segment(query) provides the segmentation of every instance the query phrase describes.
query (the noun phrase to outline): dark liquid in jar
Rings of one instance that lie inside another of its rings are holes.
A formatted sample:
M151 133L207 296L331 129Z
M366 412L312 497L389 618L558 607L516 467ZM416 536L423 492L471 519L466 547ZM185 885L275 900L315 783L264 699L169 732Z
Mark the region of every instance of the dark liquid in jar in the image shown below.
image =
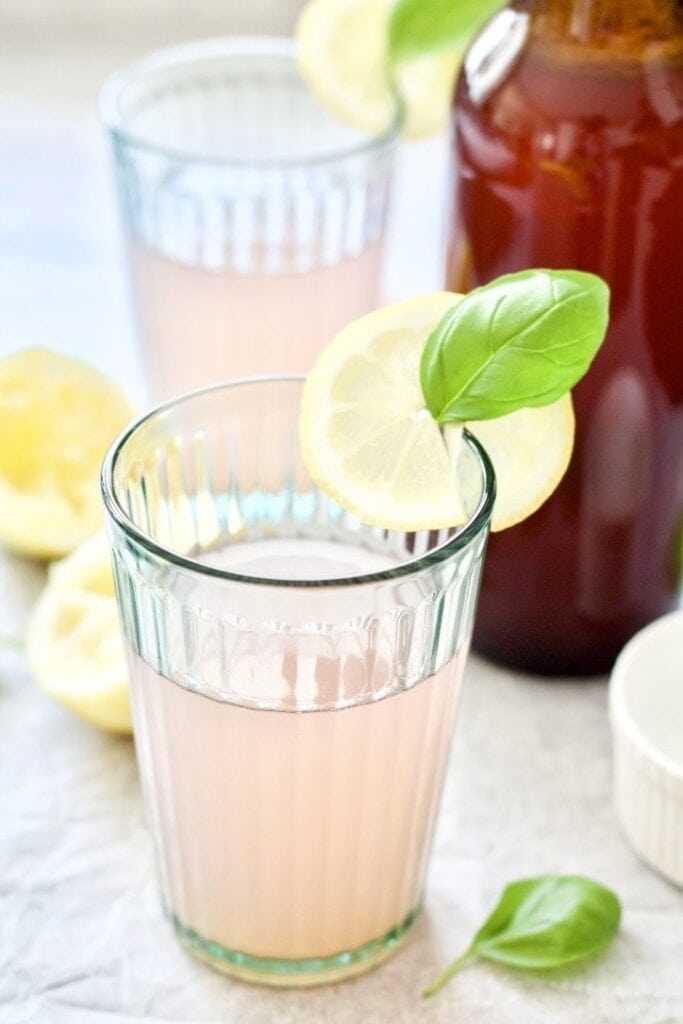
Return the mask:
M475 633L475 647L497 661L546 674L587 674L607 670L628 638L647 622L675 606L678 592L683 462L683 60L674 53L646 60L629 58L627 44L613 60L567 46L527 43L488 94L478 95L474 75L461 74L455 101L456 197L448 266L448 287L462 292L504 273L531 267L574 268L600 273L611 286L611 327L592 368L574 392L577 427L575 451L567 475L552 498L525 523L490 538Z

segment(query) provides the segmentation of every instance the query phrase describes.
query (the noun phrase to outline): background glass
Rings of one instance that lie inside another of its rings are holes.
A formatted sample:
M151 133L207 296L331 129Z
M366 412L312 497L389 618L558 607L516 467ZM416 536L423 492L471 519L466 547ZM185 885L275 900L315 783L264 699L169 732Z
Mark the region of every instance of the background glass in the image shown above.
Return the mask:
M156 397L166 397L189 388L256 373L308 372L320 350L342 326L378 305L383 237L391 171L400 125L400 110L383 136L371 136L340 123L319 106L300 77L289 39L273 37L237 37L187 44L157 54L110 78L102 93L102 111L112 139L129 250L134 295L149 386Z
M304 985L337 979L372 966L397 947L418 913L472 624L494 490L491 464L471 437L458 464L471 519L460 529L403 534L363 526L313 487L300 458L297 427L301 380L269 379L211 388L160 408L135 425L106 459L103 477L121 616L130 665L138 759L167 913L189 948L221 970L269 984Z

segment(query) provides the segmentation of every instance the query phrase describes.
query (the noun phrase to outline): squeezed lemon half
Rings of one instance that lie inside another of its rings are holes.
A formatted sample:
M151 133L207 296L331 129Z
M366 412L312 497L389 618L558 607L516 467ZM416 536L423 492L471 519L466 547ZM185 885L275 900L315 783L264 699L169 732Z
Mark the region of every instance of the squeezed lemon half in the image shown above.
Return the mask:
M322 354L304 385L300 423L301 450L310 475L322 490L366 524L405 531L442 528L462 523L468 517L453 467L461 439L459 426L449 425L442 431L426 408L419 380L420 360L427 338L448 309L463 296L442 292L392 305L366 315L341 331ZM520 410L498 419L470 422L465 425L484 445L496 471L497 493L491 529L500 531L528 517L545 501L564 475L570 460L574 436L574 415L569 394L547 406Z
M132 728L125 657L121 639L108 544L103 532L89 539L68 557L50 566L48 583L37 602L30 621L27 640L28 658L35 680L45 693L91 723L107 731L128 735Z
M101 461L108 446L133 415L131 408L117 384L83 362L46 349L34 348L18 352L0 360L0 542L13 551L40 559L64 556L101 527L103 517L98 480Z

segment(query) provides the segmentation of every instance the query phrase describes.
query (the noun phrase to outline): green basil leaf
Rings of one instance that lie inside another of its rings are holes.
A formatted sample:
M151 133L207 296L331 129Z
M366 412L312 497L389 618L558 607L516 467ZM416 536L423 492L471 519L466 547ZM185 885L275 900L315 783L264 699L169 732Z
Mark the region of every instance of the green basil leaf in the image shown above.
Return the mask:
M421 358L420 379L426 404L438 423L470 421L500 417L524 407L545 405L554 401L571 389L586 372L605 335L608 322L609 290L604 280L592 274L575 271L529 270L499 278L469 293L446 313L427 341Z
M397 0L392 10L389 23L389 59L394 62L446 47L464 46L471 34L493 13L503 5L501 0Z
M513 966L528 969L556 968L590 956L603 949L611 942L618 929L621 911L618 899L612 892L596 882L579 876L546 876L512 883L506 887L495 909L472 941L472 950L480 957Z
M496 906L463 955L453 962L425 992L425 996L434 995L467 962L479 958L520 969L537 970L557 968L588 958L605 949L615 936L620 923L621 911L619 900L613 892L596 882L580 876L559 876L551 875L513 882L505 888Z

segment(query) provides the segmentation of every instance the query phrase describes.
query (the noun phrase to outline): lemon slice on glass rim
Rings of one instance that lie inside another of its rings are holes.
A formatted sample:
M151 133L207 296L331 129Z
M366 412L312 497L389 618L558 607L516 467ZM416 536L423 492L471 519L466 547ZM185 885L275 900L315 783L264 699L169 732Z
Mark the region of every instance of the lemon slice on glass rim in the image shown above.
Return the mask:
M0 542L13 551L38 558L52 558L64 556L101 527L103 519L99 489L99 467L106 449L132 416L132 410L117 384L83 362L47 349L33 348L19 351L0 360Z
M36 604L29 625L27 644L28 659L36 682L46 694L99 728L116 733L129 734L132 728L125 657L120 632L108 543L103 531L89 539L65 559L50 566L48 582Z
M462 296L444 291L382 308L365 316L343 329L323 352L305 383L301 405L300 431L303 459L314 482L340 505L367 524L405 532L448 527L463 522L466 516L453 467L462 427L448 424L442 431L426 408L419 377L420 358L430 333L445 314ZM574 414L569 394L548 405L521 409L500 418L464 424L483 445L494 466L498 488L491 526L493 531L505 529L530 516L554 490L569 465L574 441Z
M447 125L453 86L462 55L459 50L451 48L401 60L394 70L395 90L391 85L387 67L388 24L393 0L309 0L299 17L295 34L297 60L302 74L312 92L333 114L360 129L378 134L388 129L395 115L398 93L405 111L404 134L413 137L438 133Z

